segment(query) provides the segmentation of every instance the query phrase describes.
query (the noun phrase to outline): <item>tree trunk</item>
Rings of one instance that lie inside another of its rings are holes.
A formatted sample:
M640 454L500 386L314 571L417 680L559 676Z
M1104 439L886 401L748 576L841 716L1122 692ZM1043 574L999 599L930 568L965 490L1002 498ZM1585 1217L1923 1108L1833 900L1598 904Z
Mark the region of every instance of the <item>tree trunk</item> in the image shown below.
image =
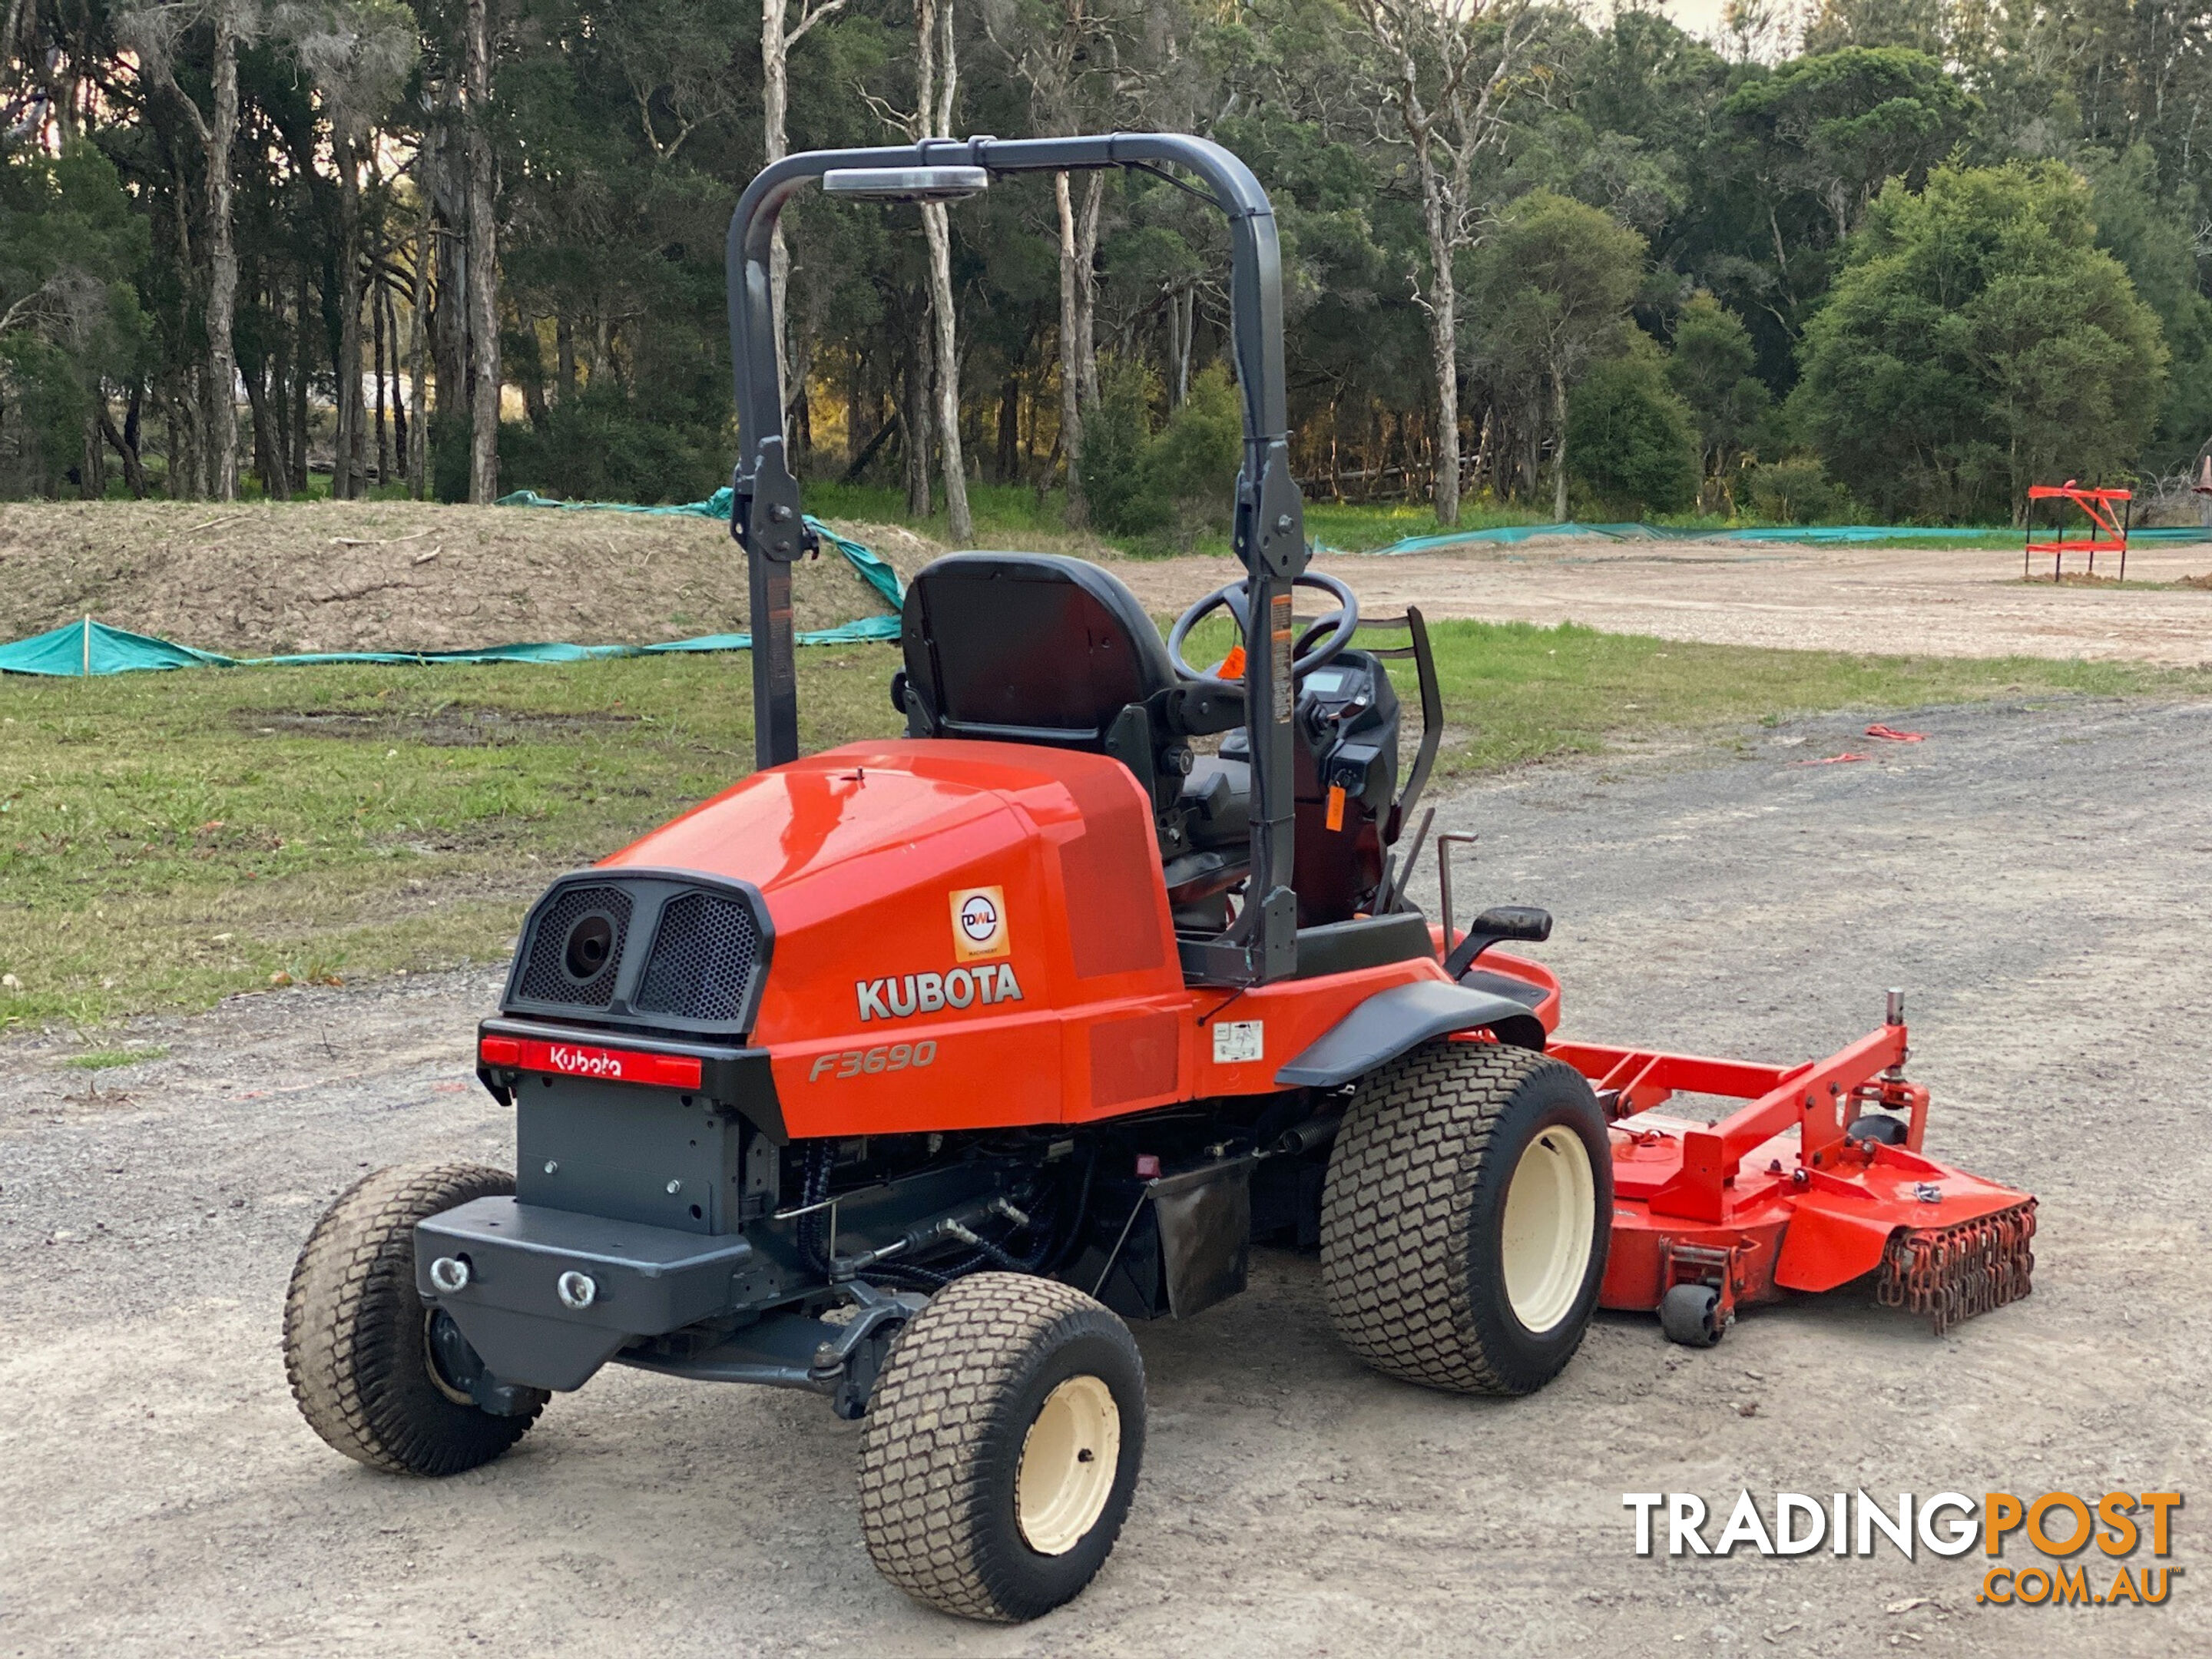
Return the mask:
M959 355L950 262L950 231L946 208L943 203L925 203L921 210L929 254L931 306L934 323L938 440L947 497L949 537L957 545L972 541L974 534L962 449ZM917 137L950 137L957 80L953 29L953 0L916 0L918 123L921 129Z
M391 377L390 403L392 422L392 456L398 471L406 471L409 440L407 399L401 392L399 361L400 342L393 287L388 281L379 287L383 298L383 315ZM389 483L391 472L384 468L386 457L380 445L380 483Z
M410 401L411 416L406 447L409 489L411 499L424 500L427 487L428 406L425 400L429 330L426 311L430 297L428 270L434 237L427 202L418 227L415 246L410 329Z
M450 418L464 415L469 407L466 231L465 222L447 217L434 230L437 276L432 294L431 327L435 406L439 416Z
M996 423L994 468L995 482L1010 484L1019 480L1019 431L1021 383L1018 373L1010 372L1002 380Z
M525 414L533 430L542 434L548 430L550 421L548 390L536 318L525 314L518 318L518 345L523 349L518 358L503 360L503 374L515 384L520 394Z
M1084 319L1079 298L1088 271L1079 268L1080 246L1067 173L1054 174L1054 187L1060 232L1060 448L1066 459L1066 489L1064 518L1069 528L1082 529L1089 521L1081 471L1084 352L1081 339Z
M1425 225L1431 267L1426 308L1435 376L1437 422L1433 498L1436 518L1441 526L1456 526L1460 514L1460 449L1455 301L1452 244L1443 188L1423 135L1416 143L1416 157L1421 180Z
M285 499L280 461L276 449L267 386L266 361L245 364L243 376L252 416L253 466L266 499L275 501Z
M201 493L198 415L201 406L198 383L203 373L188 366L179 370L159 401L163 414L167 459L167 490L172 499L196 500Z
M1085 201L1078 232L1077 258L1077 344L1080 360L1080 392L1085 410L1096 409L1100 396L1095 333L1096 287L1095 263L1099 240L1105 179L1103 171L1086 173Z
M361 377L362 332L361 220L359 177L360 156L350 137L336 143L334 158L339 172L340 236L337 263L339 327L334 376L337 403L331 491L332 499L354 500L362 492L364 408Z
M1170 409L1179 408L1188 401L1190 365L1194 343L1196 289L1194 284L1185 284L1170 292L1169 305L1171 349L1173 352Z
M763 0L762 40L764 162L771 165L787 155L788 46L786 0ZM769 257L772 322L780 403L790 394L785 317L791 262L780 217L772 235Z
M210 262L207 319L209 402L206 439L211 463L210 492L216 500L235 501L238 483L237 453L236 373L233 330L239 270L233 234L233 177L231 157L239 112L236 16L231 0L219 0L214 16L213 114L207 131Z
M1495 412L1493 404L1486 404L1479 427L1474 458L1469 471L1478 493L1485 487L1484 481L1489 475L1494 461Z
M385 285L380 277L371 284L369 297L373 329L372 353L374 374L373 425L377 460L376 483L380 488L390 477L390 442L387 422L386 364L388 334L386 325L386 295Z
M300 275L294 334L296 348L292 383L289 390L292 405L289 428L292 447L289 475L301 497L309 495L308 386L311 359L309 347L312 334L309 326L312 277L303 264Z
M269 428L270 472L264 477L264 489L276 500L290 498L294 479L290 466L291 427L290 416L291 344L295 329L287 325L285 301L279 279L271 279L267 297L270 313L274 323L265 412ZM257 411L257 432L264 416Z
M787 463L796 475L802 475L802 468L811 458L812 445L810 395L812 365L811 342L803 330L795 343L787 342L787 369L790 377L783 385L784 422L787 430Z
M928 407L933 354L928 315L925 307L916 318L908 349L901 404L908 517L927 518L931 509L930 453L932 423Z
M106 487L106 447L100 426L105 416L88 410L81 425L78 484L81 499L91 501L103 497ZM97 403L102 395L95 387L94 398Z
M23 12L23 0L7 0L4 15L4 22L0 22L0 64L5 64L13 55L18 28Z
M971 541L974 534L962 448L960 371L950 264L949 225L944 204L925 204L921 210L930 250L932 307L936 347L937 422L942 469L948 501L948 534L957 546Z
M489 0L467 0L467 41L469 196L468 303L474 372L470 499L472 504L489 505L499 496L498 444L501 380L500 360L494 158L489 129L492 41Z
M1552 374L1553 416L1555 432L1553 513L1554 522L1566 522L1568 507L1567 391L1562 373L1555 368Z
M99 402L95 413L106 441L113 447L123 462L126 483L135 499L143 500L148 493L143 460L137 447L137 417L140 402L140 391L133 386L125 431L118 432L104 398Z
M564 311L556 316L556 401L564 407L574 401L577 390L575 345L573 325L568 314Z

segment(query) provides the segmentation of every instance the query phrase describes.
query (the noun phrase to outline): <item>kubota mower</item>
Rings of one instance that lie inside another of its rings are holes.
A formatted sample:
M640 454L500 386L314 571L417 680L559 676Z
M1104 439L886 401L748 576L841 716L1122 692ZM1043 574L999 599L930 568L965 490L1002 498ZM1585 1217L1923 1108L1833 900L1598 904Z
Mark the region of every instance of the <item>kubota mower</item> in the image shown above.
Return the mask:
M1406 838L1444 721L1422 619L1365 620L1348 588L1312 570L1287 454L1276 227L1258 182L1228 151L1190 137L1124 135L804 154L774 163L744 193L730 232L731 317L742 441L732 529L750 559L757 771L597 866L558 878L527 917L499 1014L480 1027L477 1074L516 1117L516 1174L465 1164L376 1172L337 1200L305 1245L285 1309L287 1366L307 1420L339 1451L392 1472L446 1474L491 1461L604 1365L813 1391L863 1426L860 1490L867 1548L891 1582L935 1607L988 1620L1033 1618L1078 1594L1111 1551L1137 1481L1145 1435L1145 1374L1125 1320L1191 1316L1243 1288L1254 1243L1318 1249L1328 1316L1348 1346L1389 1376L1446 1391L1525 1395L1568 1364L1596 1306L1656 1310L1678 1340L1716 1340L1740 1304L1878 1274L1881 1295L1950 1322L2026 1293L2033 1200L1950 1170L1921 1153L1927 1094L1905 1079L1902 1014L1833 1060L1788 1070L1556 1042L1557 981L1499 945L1547 937L1550 917L1517 906L1432 926L1406 894L1421 833ZM1245 441L1233 536L1243 576L1193 605L1166 639L1108 569L1070 558L977 551L938 559L911 583L891 695L907 735L800 755L789 583L810 543L781 434L768 255L779 210L806 182L856 199L952 199L1004 174L1115 167L1181 169L1228 220ZM1186 662L1191 628L1218 609L1234 620L1241 667ZM1419 747L1404 771L1389 659L1410 663L1423 705ZM1674 1091L1753 1100L1718 1125L1650 1115ZM1325 614L1301 629L1291 595L1321 592Z

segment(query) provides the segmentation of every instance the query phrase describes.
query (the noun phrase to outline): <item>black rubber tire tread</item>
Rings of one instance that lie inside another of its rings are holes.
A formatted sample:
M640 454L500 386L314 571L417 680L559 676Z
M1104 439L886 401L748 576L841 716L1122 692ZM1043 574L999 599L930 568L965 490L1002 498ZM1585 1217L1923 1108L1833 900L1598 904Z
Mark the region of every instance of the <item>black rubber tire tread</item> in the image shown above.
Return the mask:
M424 1306L415 1286L414 1227L422 1219L477 1198L513 1194L513 1176L481 1164L452 1164L374 1171L335 1200L311 1233L291 1275L285 1305L283 1340L287 1373L295 1401L311 1428L332 1448L371 1468L398 1474L448 1475L489 1462L511 1448L537 1419L547 1396L538 1392L528 1412L504 1418L458 1404L436 1388L425 1365Z
M872 1397L864 1430L859 1484L862 1530L871 1556L886 1579L915 1599L948 1613L996 1623L1038 1617L1080 1591L1111 1550L1126 1516L1143 1449L1143 1371L1136 1346L1119 1316L1086 1294L1057 1281L1019 1273L978 1273L961 1278L941 1291L902 1331ZM1072 1581L1045 1590L1024 1583L1017 1555L1027 1553L1011 1515L995 1516L994 1493L1010 1491L1021 1444L1007 1444L1006 1417L1053 1353L1102 1339L1125 1355L1136 1399L1121 1404L1121 1466L1105 1510L1074 1554L1096 1559Z
M1583 1078L1563 1062L1510 1044L1445 1041L1424 1045L1384 1065L1364 1080L1334 1143L1324 1190L1321 1248L1325 1304L1340 1341L1376 1369L1404 1381L1449 1392L1504 1396L1526 1395L1551 1379L1579 1346L1595 1305L1611 1215L1610 1159L1603 1155L1603 1119ZM1565 1087L1588 1099L1588 1121L1595 1127L1598 1232L1595 1270L1571 1323L1534 1369L1500 1342L1486 1346L1476 1296L1502 1300L1503 1287L1478 1285L1472 1243L1477 1193L1501 1120L1532 1083Z

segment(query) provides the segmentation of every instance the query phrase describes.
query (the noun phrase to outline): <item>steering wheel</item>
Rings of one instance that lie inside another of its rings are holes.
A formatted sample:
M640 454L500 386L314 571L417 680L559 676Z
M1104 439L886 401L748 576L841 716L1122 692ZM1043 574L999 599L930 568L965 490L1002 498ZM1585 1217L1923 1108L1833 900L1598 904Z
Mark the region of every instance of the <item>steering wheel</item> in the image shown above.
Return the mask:
M1309 570L1293 579L1293 586L1319 588L1336 601L1336 607L1310 625L1297 641L1291 669L1294 683L1332 660L1349 644L1359 623L1358 601L1346 585L1333 576ZM1218 677L1194 669L1183 658L1183 644L1193 628L1217 609L1227 609L1238 626L1240 645L1249 630L1244 582L1224 584L1187 609L1174 623L1166 644L1173 665L1186 678L1218 681Z

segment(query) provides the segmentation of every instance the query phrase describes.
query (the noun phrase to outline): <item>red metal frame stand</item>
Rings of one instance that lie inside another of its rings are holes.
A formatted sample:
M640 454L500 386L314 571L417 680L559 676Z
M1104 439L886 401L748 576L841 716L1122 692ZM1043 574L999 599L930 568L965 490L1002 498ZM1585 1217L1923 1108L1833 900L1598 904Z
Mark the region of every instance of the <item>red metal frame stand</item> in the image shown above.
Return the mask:
M2084 488L2070 478L2063 486L2032 485L2029 489L2023 559L2023 580L2029 578L2032 556L2046 552L2053 557L2053 583L2062 580L2063 556L2071 551L2087 554L2087 574L2094 577L2094 561L2097 552L2118 552L2120 561L2119 580L2124 581L2128 537L2131 519L2131 491L2124 489ZM2090 522L2090 533L2085 537L2067 538L2063 523L2053 526L2052 540L2036 541L2036 503L2048 500L2069 501L2080 508Z

